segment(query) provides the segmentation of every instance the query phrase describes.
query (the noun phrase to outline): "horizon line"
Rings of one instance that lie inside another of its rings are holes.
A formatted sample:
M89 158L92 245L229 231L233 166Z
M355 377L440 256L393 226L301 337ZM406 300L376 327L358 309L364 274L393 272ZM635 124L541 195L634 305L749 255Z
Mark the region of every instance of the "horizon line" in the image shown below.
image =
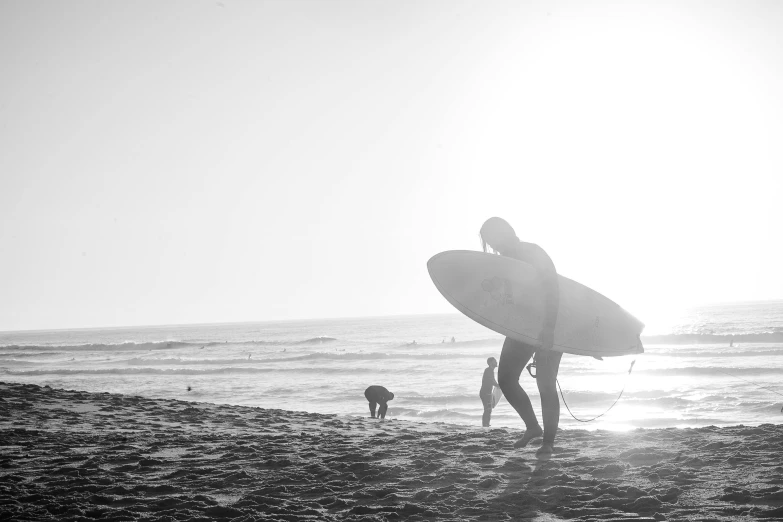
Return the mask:
M243 324L287 322L318 321L383 318L400 317L450 315L461 315L456 310L452 312L426 313L391 314L381 315L351 316L316 317L302 318L278 319L202 322L179 323L137 324L105 326L51 328L6 330L0 330L0 335L8 333L46 332L63 331L124 329L127 328L147 328L170 327L229 325L234 324L238 325Z
M201 325L206 326L240 324L267 323L315 321L385 318L397 317L460 315L456 310L451 312L425 313L394 314L359 316L340 316L281 319L249 320L207 322L171 323L145 324L134 324L106 326L72 327L4 330L0 330L0 335L4 334L42 332L91 330L104 330L134 328L184 327ZM707 306L730 305L760 303L768 303L783 302L783 299L763 299L758 300L724 301L690 305L686 308L695 308Z

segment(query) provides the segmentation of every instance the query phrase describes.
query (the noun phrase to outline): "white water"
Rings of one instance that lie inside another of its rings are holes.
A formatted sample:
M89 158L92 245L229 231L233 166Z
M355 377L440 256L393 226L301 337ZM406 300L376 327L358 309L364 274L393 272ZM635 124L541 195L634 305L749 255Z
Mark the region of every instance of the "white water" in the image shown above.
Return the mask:
M479 425L482 411L478 391L487 356L499 357L503 338L460 315L444 315L233 324L0 333L0 380L64 388L347 415L368 415L363 389L372 384L384 385L396 394L387 417ZM627 428L781 423L783 400L783 302L701 308L687 312L668 332L658 330L655 337L644 338L645 354L600 360L565 354L558 376L568 405L578 418L592 418L609 408L624 386L626 390L617 405L599 420L585 424L576 422L563 406L560 427L619 429ZM522 427L519 418L504 400L493 413L492 426ZM525 372L520 380L540 414L536 383ZM637 360L630 378L627 372L633 359Z

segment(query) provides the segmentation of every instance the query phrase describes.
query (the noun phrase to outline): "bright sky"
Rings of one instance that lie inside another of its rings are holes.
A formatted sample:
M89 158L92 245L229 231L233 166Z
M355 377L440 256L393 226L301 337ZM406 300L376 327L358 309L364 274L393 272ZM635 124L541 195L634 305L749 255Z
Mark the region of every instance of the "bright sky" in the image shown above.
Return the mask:
M783 179L783 2L726 2L311 1L245 2L144 1L138 2L2 0L0 12L0 330L237 321L446 312L454 311L430 282L425 261L443 249L479 249L478 230L486 217L504 216L523 240L538 243L551 255L560 273L600 291L646 322L682 306L708 302L783 298L783 242L781 238Z

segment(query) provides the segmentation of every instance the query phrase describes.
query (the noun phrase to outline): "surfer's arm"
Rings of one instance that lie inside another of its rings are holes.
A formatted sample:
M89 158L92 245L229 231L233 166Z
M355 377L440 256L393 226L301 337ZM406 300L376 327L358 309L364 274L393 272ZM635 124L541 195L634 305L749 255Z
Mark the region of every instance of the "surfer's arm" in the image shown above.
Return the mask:
M540 336L540 340L544 349L551 349L553 346L554 334L559 308L559 287L557 274L554 265L548 255L541 248L538 262L536 266L542 278L542 282L545 292L545 315Z
M551 285L554 289L549 290L545 299L545 316L540 337L542 344L542 348L549 349L553 348L554 335L559 305L559 291L556 279Z
M554 264L548 254L538 245L531 243L519 242L519 244L513 251L509 252L509 256L528 263L535 267L538 272L544 291L545 310L542 328L538 338L544 349L551 349L553 345L555 324L557 320L559 305L559 289L557 273Z

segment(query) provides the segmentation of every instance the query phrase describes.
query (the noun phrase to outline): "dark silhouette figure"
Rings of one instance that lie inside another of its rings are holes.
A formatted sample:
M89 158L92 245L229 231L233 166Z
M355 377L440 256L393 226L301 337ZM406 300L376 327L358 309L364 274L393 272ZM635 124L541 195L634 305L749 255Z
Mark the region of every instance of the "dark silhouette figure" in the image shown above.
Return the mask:
M376 418L376 406L380 405L378 409L378 418L384 419L388 408L387 402L393 400L394 394L382 386L372 385L367 388L364 394L369 403L369 407L372 418Z
M542 329L539 335L540 346L523 343L507 337L503 345L498 368L498 382L507 400L520 416L526 426L525 434L515 443L514 447L524 447L533 439L543 436L542 446L537 452L538 457L551 455L559 422L560 406L556 388L556 380L562 353L552 351L555 327L559 308L559 289L556 269L551 259L542 248L537 245L520 241L511 226L502 218L494 217L486 221L481 228L480 233L484 252L489 247L498 254L526 262L536 268L545 294L545 315ZM535 353L536 380L541 399L543 422L543 430L538 421L529 398L518 381L521 373Z
M489 427L490 423L491 413L493 408L492 403L492 394L494 386L498 386L494 376L494 369L499 365L494 357L487 358L488 367L484 371L482 381L482 383L479 394L484 408L482 419L482 427Z

